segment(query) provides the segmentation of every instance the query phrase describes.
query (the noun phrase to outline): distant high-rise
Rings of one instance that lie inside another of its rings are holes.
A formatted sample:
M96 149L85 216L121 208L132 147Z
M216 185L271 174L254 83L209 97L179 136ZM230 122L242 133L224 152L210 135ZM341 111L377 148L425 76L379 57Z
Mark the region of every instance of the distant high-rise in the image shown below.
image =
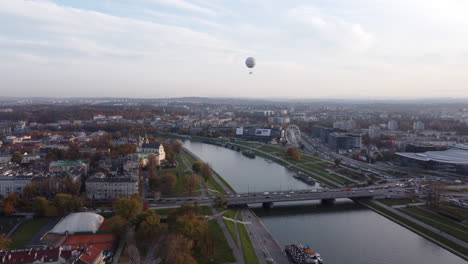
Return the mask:
M414 123L413 121L413 129L416 130L424 130L425 128L425 126L423 122L419 121L415 121Z
M389 120L387 126L389 130L398 130L398 122L394 120L390 120L390 122Z
M381 133L381 131L380 126L372 125L374 126L369 126L368 133L369 137L372 138L376 138L380 137Z

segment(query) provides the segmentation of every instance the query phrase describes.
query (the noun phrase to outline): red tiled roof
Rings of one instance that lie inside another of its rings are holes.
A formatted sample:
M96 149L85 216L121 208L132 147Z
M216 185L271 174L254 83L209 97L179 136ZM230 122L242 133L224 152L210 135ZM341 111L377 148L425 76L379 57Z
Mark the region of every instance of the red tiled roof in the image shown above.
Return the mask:
M47 249L28 249L18 250L4 251L0 251L0 263L5 264L21 264L32 263L37 260L43 259L44 263L51 262L57 262L60 256L65 259L71 258L72 254L72 250L66 250L59 248L49 248Z
M93 263L100 254L105 250L112 250L116 241L115 235L110 234L88 234L84 235L72 235L67 238L64 243L65 246L70 246L73 250L82 247L86 247L87 249L80 258L83 262L89 263Z

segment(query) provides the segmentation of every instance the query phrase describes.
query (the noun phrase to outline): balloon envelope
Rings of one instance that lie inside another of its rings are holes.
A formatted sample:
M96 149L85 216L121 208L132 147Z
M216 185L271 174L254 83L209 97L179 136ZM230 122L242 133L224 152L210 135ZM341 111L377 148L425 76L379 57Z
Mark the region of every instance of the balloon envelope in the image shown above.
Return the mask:
M253 68L256 64L256 62L254 58L252 57L248 57L245 62L246 66L249 68Z

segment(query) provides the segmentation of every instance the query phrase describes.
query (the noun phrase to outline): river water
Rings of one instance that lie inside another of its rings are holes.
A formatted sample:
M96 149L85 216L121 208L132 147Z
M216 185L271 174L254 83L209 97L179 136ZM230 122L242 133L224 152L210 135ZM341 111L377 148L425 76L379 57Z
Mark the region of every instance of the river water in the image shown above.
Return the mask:
M328 207L322 206L317 201L285 204L276 202L273 209L265 210L258 205L252 206L256 213L281 245L297 242L308 244L321 254L327 264L441 264L459 264L466 263L463 259L370 210L354 203L347 199L340 199L334 206ZM275 163L271 163L260 157L250 159L235 151L221 147L202 143L185 141L184 146L209 164L238 192L253 192L296 189L305 189L318 188L320 185L310 186L293 178L294 173Z

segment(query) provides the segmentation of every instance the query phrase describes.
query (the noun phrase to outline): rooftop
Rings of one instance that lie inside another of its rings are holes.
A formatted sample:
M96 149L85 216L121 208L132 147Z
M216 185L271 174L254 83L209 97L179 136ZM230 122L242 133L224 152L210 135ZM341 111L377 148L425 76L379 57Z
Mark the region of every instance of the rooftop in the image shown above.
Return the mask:
M457 164L464 165L468 165L468 151L459 149L450 149L445 151L429 151L422 153L398 152L396 155L422 161L433 161L442 163Z

